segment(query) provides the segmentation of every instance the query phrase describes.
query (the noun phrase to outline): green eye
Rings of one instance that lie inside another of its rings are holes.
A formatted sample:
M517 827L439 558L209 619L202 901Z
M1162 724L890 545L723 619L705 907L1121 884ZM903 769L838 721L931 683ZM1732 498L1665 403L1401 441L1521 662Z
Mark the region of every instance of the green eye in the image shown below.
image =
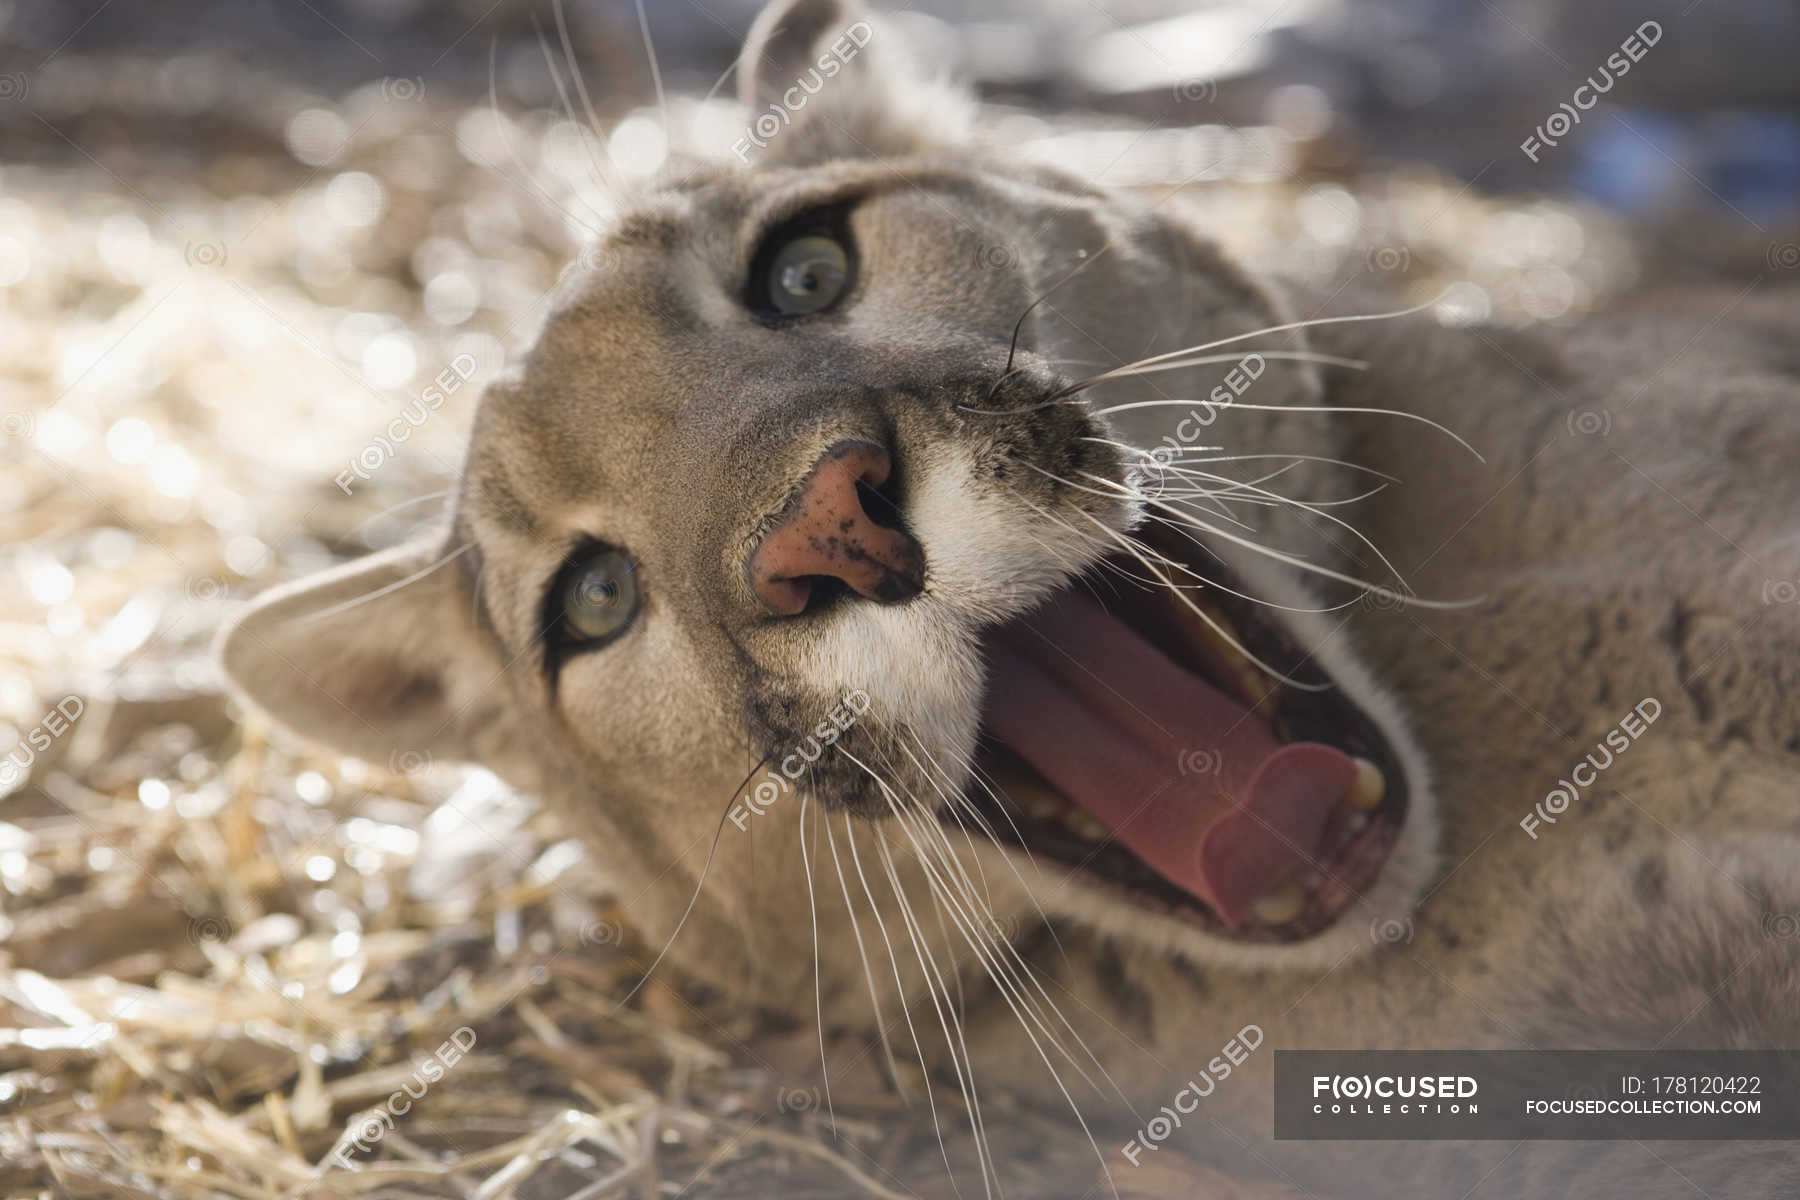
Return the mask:
M613 637L629 625L639 608L639 595L634 566L628 554L614 548L603 548L574 563L567 573L559 595L563 630L568 641L576 644L599 641Z
M762 290L770 308L781 315L806 315L827 309L840 298L848 283L850 268L849 255L842 243L831 237L817 234L795 237L779 247L769 259Z

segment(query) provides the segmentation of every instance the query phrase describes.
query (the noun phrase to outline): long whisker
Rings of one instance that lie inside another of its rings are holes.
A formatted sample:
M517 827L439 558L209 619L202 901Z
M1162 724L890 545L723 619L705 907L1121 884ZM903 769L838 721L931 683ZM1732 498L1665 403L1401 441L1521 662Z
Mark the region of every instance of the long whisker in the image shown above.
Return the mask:
M944 1036L959 1088L966 1101L986 1196L992 1198L992 1182L999 1176L991 1160L974 1087L972 1062L962 1035L960 1022L953 1022L939 996L941 986L947 1004L948 992L929 947L924 942L885 842L877 837L876 844L891 889L899 904L900 913L927 984L927 990ZM885 789L885 784L864 764L859 764ZM848 751L843 752L855 761Z
M916 834L906 821L897 796L876 777L890 808L914 846L921 866L925 869L934 895L953 904L951 917L998 987L999 994L1020 1022L1021 1027L1051 1074L1052 1078L1088 1139L1111 1190L1117 1195L1105 1157L1055 1065L1032 1026L1038 1021L1027 1019L1025 1008L1008 985L1005 973L995 971L983 950L987 943L966 927L954 907L954 900L931 866L929 857L925 855ZM1080 1072L1080 1065L1046 1028L1045 1035L1064 1057ZM1089 1087L1096 1087L1088 1078Z
M1168 361L1127 364L1069 385L1052 399L1059 399L1110 381L1145 376L1169 371L1190 369L1199 366L1241 362L1244 356L1232 355L1209 355L1193 358L1178 358ZM1255 351L1263 359L1283 360L1341 367L1352 370L1365 370L1371 365L1366 361L1310 351L1271 351Z
M887 950L902 1014L923 1074L926 1097L934 1129L947 1172L951 1177L954 1189L954 1177L937 1112L930 1073L913 1020L897 958L879 906L874 897L861 863L854 830L849 814L844 813L844 821L853 865Z
M389 595L423 579L447 564L475 549L475 543L467 542L458 548L404 578L353 598L317 611L301 619L298 624L305 625L329 618Z
M708 877L722 834L722 830L738 797L756 774L766 766L774 756L774 751L764 755L732 792L722 810L698 880L676 927L643 975L615 1006L615 1011L622 1010L627 1002L648 982L682 931L692 913Z
M636 0L636 12L663 124L665 135L671 134L667 101L665 93L657 55L649 28L644 0Z
M567 23L563 0L553 0L553 11L560 39L570 71L571 80L581 101L594 142L586 146L590 160L593 164L604 188L615 195L622 189L610 170L603 169L594 155L594 149L597 145L611 167L611 162L602 131L603 126L594 107L576 56ZM559 74L551 63L552 80L565 108L573 123L573 112Z
M822 1078L828 1113L833 1136L837 1136L837 1130L828 1072L822 1010L822 959L818 936L818 923L814 884L806 836L806 818L810 807L810 797L803 792L799 809L799 835L803 872L806 880L812 936L815 984L815 1003Z
M1140 368L1138 364L1127 364L1060 389L1043 401L1030 405L1003 409L981 408L968 405L956 405L960 411L986 415L1019 415L1038 411L1062 403L1078 403L1073 398L1077 393L1109 380L1131 374L1148 374L1154 371ZM1350 366L1360 368L1369 365L1358 360L1341 359L1308 351L1282 351L1270 350L1259 352L1263 358L1283 362L1290 361ZM1235 363L1241 360L1240 355L1216 355L1177 364L1182 367ZM1009 371L993 384L988 397L990 403L994 392L1013 372Z
M1432 300L1400 310L1379 313L1317 318L1280 324L1218 339L1143 359L1113 370L1118 371L1153 365L1271 334L1331 325L1396 319L1416 314L1437 305L1449 291L1447 290ZM1087 386L1107 376L1099 376L1077 387Z
M1402 410L1375 407L1341 406L1265 405L1235 401L1231 404L1215 406L1215 411L1226 413L1236 410L1266 411L1288 413L1339 414L1365 414L1389 416L1418 421L1449 437L1484 464L1487 460L1471 444L1446 426L1423 415ZM1143 408L1191 406L1197 402L1184 400L1167 399L1124 403L1093 411L1096 416Z
M532 24L545 60L547 70L567 119L580 133L580 140L596 182L603 193L616 196L621 189L609 168L611 160L601 161L607 154L598 119L591 105L585 105L589 124L584 128L578 120L569 94L537 17L533 13ZM554 7L565 55L571 74L586 100L585 88L562 15L561 0L556 0ZM498 113L493 67L490 60L490 106ZM512 151L509 139L508 149L515 162L519 162L516 153ZM583 197L581 202L592 210L594 206ZM600 230L589 227L596 237L600 237Z
M871 1001L878 1038L889 1075L904 1102L911 1104L889 1041L878 991L860 930L860 924L847 885L830 819L827 815L825 826L828 847L836 876L839 882Z
M1067 480L1058 480L1065 485L1097 495L1108 496L1119 494L1165 510L1192 528L1221 538L1265 556L1308 572L1356 587L1362 591L1391 592L1392 590L1235 535L1226 530L1208 524L1192 514L1151 497L1142 496L1124 485L1096 476L1090 476L1112 490L1108 492L1082 487ZM1407 596L1407 602L1421 607L1443 610L1455 610L1475 606L1482 602L1481 598L1462 601L1433 601ZM1013 460L1047 475L1051 474L1025 460ZM1092 520L1098 520L1085 513L1080 513Z
M445 498L453 494L454 489L444 489L401 501L363 520L357 527L358 534L365 532L369 526L398 512L428 502Z
M1196 458L1184 453L1175 455L1166 466L1184 463L1216 463L1266 459L1307 461L1333 465L1377 476L1391 483L1401 483L1399 478L1365 465L1346 460L1323 456L1282 453L1268 453L1225 455L1208 458ZM1119 440L1085 435L1081 440L1112 446L1132 454L1150 456L1153 452ZM1207 448L1195 447L1196 451Z

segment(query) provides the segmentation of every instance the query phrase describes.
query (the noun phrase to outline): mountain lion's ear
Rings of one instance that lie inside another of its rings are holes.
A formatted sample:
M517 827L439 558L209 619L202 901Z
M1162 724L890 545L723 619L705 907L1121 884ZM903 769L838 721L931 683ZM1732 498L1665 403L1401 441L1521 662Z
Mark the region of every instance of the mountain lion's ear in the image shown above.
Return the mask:
M857 0L773 0L752 25L739 64L739 97L750 109L746 130L733 149L745 163L809 163L835 158L870 158L920 153L963 141L971 108L965 96L918 70L894 29L874 21Z
M351 755L404 770L430 759L480 761L525 788L533 788L531 758L515 736L500 681L504 665L489 641L475 630L462 567L435 537L398 547L266 593L220 635L216 650L226 676L243 697L297 733Z

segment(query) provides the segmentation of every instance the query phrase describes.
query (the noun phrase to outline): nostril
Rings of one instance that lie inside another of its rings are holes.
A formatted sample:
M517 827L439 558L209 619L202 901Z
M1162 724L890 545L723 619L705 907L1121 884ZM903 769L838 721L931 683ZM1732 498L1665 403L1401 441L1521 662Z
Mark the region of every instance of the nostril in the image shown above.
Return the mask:
M857 498L864 513L874 525L881 527L905 532L906 528L897 499L898 489L895 475L891 475L886 481L878 485L871 483L867 477L859 478L856 484Z
M881 603L897 603L910 599L923 590L924 560L922 548L904 527L891 455L879 445L858 439L847 439L830 446L810 470L778 520L748 557L746 568L751 587L769 610L787 616L815 609L852 594Z

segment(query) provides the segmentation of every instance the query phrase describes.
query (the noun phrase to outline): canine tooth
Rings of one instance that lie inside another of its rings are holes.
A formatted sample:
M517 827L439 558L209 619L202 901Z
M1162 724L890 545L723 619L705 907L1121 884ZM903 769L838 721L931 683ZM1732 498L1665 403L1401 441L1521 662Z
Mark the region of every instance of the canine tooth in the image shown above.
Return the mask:
M1381 802L1385 794L1385 780L1379 768L1368 759L1354 758L1355 773L1347 795L1348 801L1353 808L1366 811L1375 809Z
M1257 899L1251 908L1258 922L1271 926L1284 924L1298 917L1305 907L1306 895L1297 881L1289 880L1278 885Z

